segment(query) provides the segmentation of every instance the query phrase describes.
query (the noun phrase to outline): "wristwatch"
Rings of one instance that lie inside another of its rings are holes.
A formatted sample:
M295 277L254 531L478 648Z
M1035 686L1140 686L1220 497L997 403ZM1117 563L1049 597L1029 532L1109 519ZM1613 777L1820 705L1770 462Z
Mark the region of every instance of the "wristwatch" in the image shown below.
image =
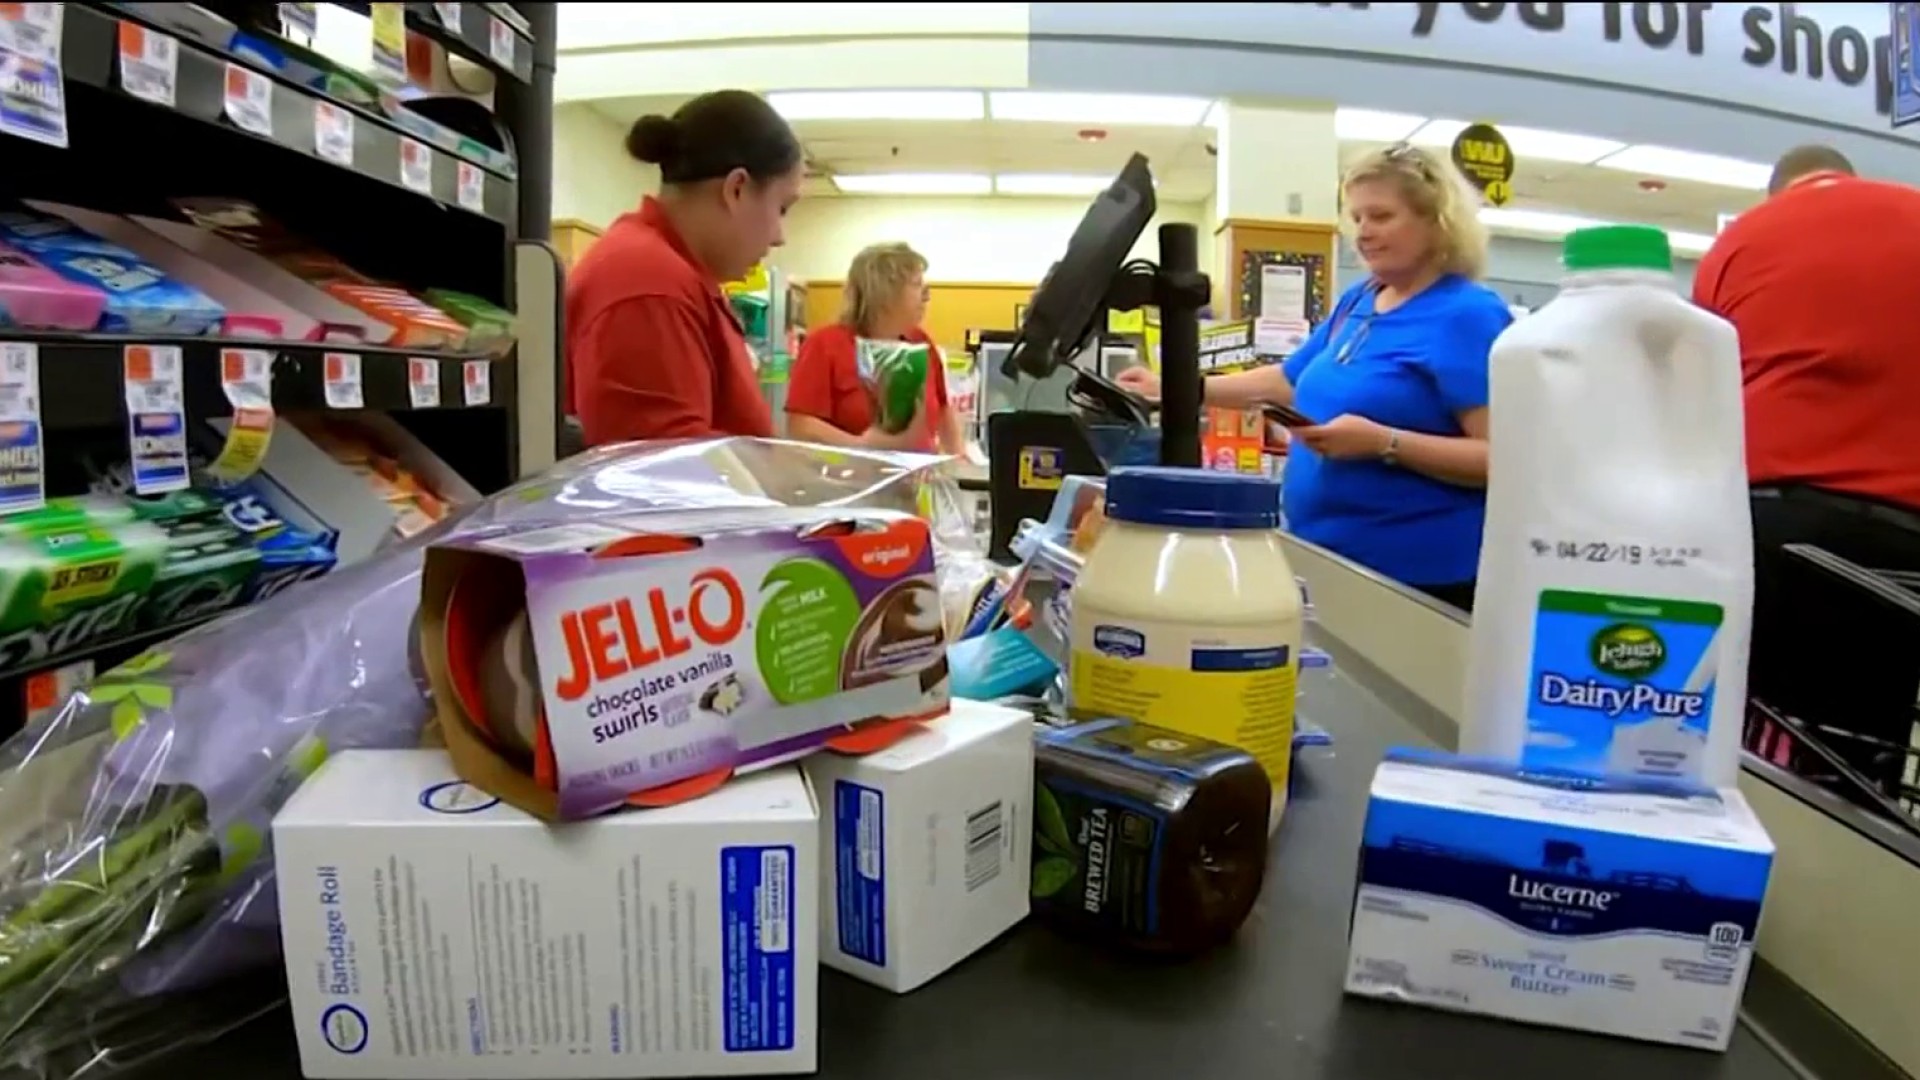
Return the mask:
M1388 437L1386 445L1380 455L1379 460L1386 465L1393 466L1398 466L1398 452L1400 444L1400 432L1395 429L1388 429Z

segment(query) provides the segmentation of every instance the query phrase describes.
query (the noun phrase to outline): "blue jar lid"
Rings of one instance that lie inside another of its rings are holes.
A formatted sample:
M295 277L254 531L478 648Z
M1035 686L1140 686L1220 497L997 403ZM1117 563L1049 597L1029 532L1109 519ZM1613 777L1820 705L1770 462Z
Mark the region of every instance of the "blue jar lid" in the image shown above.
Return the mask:
M1251 529L1279 527L1279 484L1267 477L1203 469L1154 466L1132 466L1113 469L1107 480L1105 514L1112 519L1141 524L1182 529Z

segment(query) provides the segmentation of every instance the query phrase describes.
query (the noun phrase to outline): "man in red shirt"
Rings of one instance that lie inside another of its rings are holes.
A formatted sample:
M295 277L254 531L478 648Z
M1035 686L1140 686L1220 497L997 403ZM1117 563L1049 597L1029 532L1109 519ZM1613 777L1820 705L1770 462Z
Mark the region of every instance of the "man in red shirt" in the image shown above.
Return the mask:
M1739 331L1745 396L1745 423L1756 545L1756 602L1751 680L1754 696L1805 720L1830 719L1857 730L1881 727L1881 711L1897 708L1900 719L1884 718L1902 745L1920 677L1920 649L1911 647L1913 629L1863 614L1838 581L1781 550L1787 544L1807 544L1875 570L1920 570L1920 276L1913 272L1920 245L1920 190L1857 177L1845 156L1827 146L1792 149L1777 162L1766 202L1739 216L1718 238L1695 272L1694 302L1730 320ZM1883 638L1904 629L1908 645L1889 650ZM1891 663L1895 652L1915 659Z

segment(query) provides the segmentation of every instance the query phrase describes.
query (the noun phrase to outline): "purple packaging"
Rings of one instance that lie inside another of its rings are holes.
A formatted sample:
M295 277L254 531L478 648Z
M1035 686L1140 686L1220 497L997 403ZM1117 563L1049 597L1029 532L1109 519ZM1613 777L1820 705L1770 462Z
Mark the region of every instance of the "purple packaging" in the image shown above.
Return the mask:
M566 820L595 815L633 801L651 804L698 792L661 792L673 784L793 759L828 744L854 753L877 748L906 722L944 713L948 694L944 632L929 528L916 516L889 512L770 508L613 518L520 531L497 529L444 541L428 549L422 587L423 650L448 748L465 780L539 816Z

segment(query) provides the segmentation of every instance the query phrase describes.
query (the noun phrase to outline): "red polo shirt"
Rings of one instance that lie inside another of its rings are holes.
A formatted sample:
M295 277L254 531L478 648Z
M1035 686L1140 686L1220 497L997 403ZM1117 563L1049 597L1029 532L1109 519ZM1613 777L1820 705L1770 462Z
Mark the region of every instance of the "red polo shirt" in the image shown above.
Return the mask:
M569 411L580 419L588 445L638 439L773 435L772 417L748 353L742 329L717 280L696 261L655 200L648 197L638 212L619 217L568 274L565 294L567 399Z
M1797 483L1920 509L1920 313L1920 277L1914 270L1920 247L1920 191L1899 185L1832 174L1814 174L1741 215L1719 236L1696 270L1694 302L1731 320L1739 332L1743 371L1748 469L1753 485Z
M848 433L857 435L866 432L873 422L873 401L858 369L858 337L852 328L836 323L809 332L789 373L786 411L819 418ZM923 412L928 434L926 450L934 449L948 402L942 354L923 330L917 328L902 337L907 342L926 345L929 350L929 368Z

